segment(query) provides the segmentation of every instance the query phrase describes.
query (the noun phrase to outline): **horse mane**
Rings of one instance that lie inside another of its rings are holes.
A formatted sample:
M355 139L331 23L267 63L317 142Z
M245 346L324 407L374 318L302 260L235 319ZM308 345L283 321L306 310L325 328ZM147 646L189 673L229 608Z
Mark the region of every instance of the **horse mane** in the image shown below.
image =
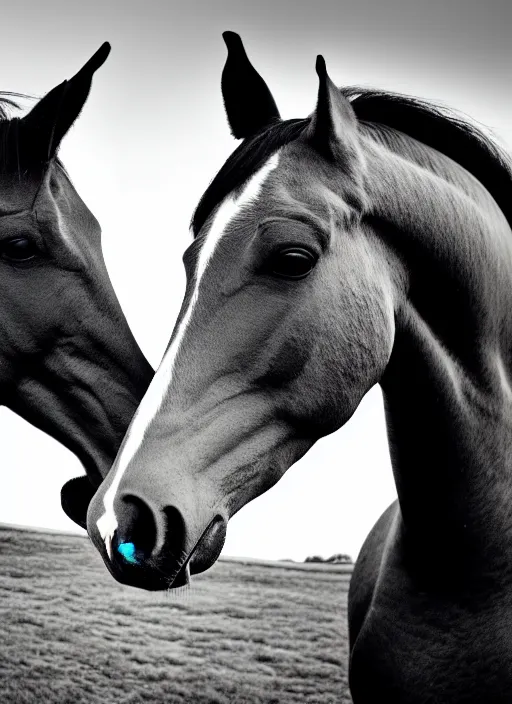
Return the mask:
M443 106L413 97L381 91L350 87L342 89L343 94L349 99L359 120L365 122L377 123L399 131L437 150L452 159L474 176L488 191L493 197L512 227L512 163L509 155L478 127L455 111Z
M350 101L359 122L381 125L401 132L437 150L455 161L475 177L491 194L512 227L512 165L509 155L481 130L454 111L436 104L416 98L395 93L356 87L344 87L339 90ZM243 141L228 159L205 191L192 217L191 227L195 237L213 210L227 195L240 186L249 178L279 149L300 136L309 124L310 118L299 120L291 120L276 122L254 136Z
M20 106L13 98L28 98L29 96L23 94L15 93L4 91L0 91L0 120L1 122L9 120L11 117L11 109L19 110Z

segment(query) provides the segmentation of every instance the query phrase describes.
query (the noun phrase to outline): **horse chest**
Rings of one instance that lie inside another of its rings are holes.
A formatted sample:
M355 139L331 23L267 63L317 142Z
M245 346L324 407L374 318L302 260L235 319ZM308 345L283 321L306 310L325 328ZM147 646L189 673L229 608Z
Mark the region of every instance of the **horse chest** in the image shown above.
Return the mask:
M479 598L473 606L443 603L425 593L411 592L406 574L398 575L391 570L389 574L384 574L376 585L371 607L352 649L350 667L350 683L354 704L376 704L386 700L398 704L504 704L512 701L512 590L487 595L484 604Z

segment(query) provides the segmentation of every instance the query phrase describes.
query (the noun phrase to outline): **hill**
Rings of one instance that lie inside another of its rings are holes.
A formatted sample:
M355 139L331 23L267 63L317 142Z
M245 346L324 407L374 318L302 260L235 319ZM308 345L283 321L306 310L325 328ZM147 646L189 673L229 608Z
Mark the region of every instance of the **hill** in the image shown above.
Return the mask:
M0 649L0 703L5 704L217 704L348 704L346 601L351 568L343 566L313 565L247 560L221 559L209 572L194 577L190 588L167 593L148 593L119 585L112 579L88 539L75 535L23 530L0 526L0 617L3 625Z

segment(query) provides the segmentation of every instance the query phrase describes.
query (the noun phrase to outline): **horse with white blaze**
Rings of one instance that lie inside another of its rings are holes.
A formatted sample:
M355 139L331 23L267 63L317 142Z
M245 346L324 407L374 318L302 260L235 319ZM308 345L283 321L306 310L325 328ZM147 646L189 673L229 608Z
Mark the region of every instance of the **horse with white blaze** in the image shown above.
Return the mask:
M398 500L380 518L363 546L352 577L349 599L351 691L355 704L506 703L512 695L512 358L512 178L509 158L483 133L457 117L420 100L377 91L334 86L322 58L316 59L319 84L316 108L310 118L282 121L268 88L248 60L238 34L225 33L229 53L221 85L233 136L243 140L208 187L192 219L193 241L184 256L188 282L182 309L164 359L132 422L115 465L88 508L88 532L112 573L122 583L157 590L182 585L194 574L210 567L220 555L229 517L270 487L320 438L345 425L370 387L382 386Z

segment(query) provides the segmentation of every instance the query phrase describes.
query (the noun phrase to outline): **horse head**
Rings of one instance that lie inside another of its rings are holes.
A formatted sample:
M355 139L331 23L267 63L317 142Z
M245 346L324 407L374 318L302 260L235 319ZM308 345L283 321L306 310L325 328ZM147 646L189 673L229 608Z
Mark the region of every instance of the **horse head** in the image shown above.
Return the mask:
M2 297L0 312L0 392L2 402L15 412L64 444L82 460L89 478L76 479L63 487L62 502L67 515L83 526L89 499L111 466L125 431L151 379L152 371L132 335L110 282L101 251L101 233L99 224L77 193L57 155L60 143L81 111L87 98L94 73L106 60L111 47L105 43L74 77L61 83L40 100L25 116L0 119L0 289Z
M200 201L193 220L194 240L183 257L188 281L183 305L166 354L135 416L113 468L88 508L88 532L117 580L154 590L185 583L190 569L194 574L210 567L222 550L228 519L250 501L271 487L319 438L336 430L351 417L365 393L378 381L385 368L393 345L395 284L384 248L366 225L365 161L352 106L329 79L323 57L316 59L319 84L316 108L310 119L282 121L268 87L249 62L238 36L227 32L228 57L222 80L224 102L233 134L245 139L224 165Z

